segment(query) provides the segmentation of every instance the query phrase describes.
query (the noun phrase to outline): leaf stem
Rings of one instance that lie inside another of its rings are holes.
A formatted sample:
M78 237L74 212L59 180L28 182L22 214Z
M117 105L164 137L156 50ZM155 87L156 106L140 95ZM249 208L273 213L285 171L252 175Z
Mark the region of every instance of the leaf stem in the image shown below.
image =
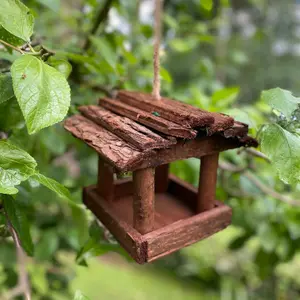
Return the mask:
M36 51L35 51L30 43L28 43L28 45L30 49L33 53L36 53Z
M0 43L1 43L9 47L22 54L24 54L24 53L21 49L10 44L0 39Z
M21 243L17 233L15 229L10 221L6 212L5 210L5 214L7 221L7 225L13 239L16 249L18 265L19 277L18 281L18 285L14 288L6 293L6 298L11 299L15 297L20 295L24 295L26 300L31 300L30 284L29 283L28 276L26 268L26 255L21 245Z

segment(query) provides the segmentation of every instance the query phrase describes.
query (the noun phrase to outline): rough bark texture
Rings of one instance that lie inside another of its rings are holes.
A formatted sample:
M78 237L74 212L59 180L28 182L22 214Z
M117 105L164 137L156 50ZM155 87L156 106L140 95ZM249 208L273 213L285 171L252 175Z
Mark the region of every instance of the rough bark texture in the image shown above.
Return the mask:
M172 136L180 138L192 139L197 136L197 131L184 127L172 122L148 112L138 109L136 105L127 105L115 99L104 98L99 101L99 105L118 114L125 116L140 123L156 130L159 132Z
M225 138L238 137L242 137L247 136L248 132L248 125L244 123L236 121L235 121L233 126L230 128L225 130L223 134Z
M201 159L200 173L199 182L198 196L197 211L198 213L206 211L214 208L217 178L217 174L218 164L219 153L215 153L215 154L204 156Z
M97 106L89 105L91 106L83 106L79 108L81 112L85 117L102 126L116 135L140 149L142 150L158 148L165 148L177 143L176 142L176 139L168 139L164 138L145 127L137 123L126 117L119 116L101 107Z
M118 99L124 103L151 113L157 113L163 118L176 123L182 126L186 126L192 128L197 127L201 127L209 125L214 123L214 118L211 113L199 109L195 109L195 107L187 105L188 104L183 105L179 101L173 100L166 98L161 98L161 101L155 101L154 96L140 92L126 91L123 90L118 92Z
M149 153L148 151L141 152L136 148L115 135L104 128L97 125L84 117L79 115L75 115L65 121L65 128L69 131L76 137L82 140L97 151L101 156L104 160L110 163L115 167L121 171L125 171L129 170L132 166L134 164L143 162Z
M144 234L152 231L154 227L155 205L154 200L154 196L155 192L154 183L155 169L150 168L134 171L133 174L133 185L134 189L133 198L133 224L134 228L142 234Z
M214 120L215 120L213 124L208 126L207 129L207 135L210 136L218 132L221 132L229 128L234 125L234 119L231 117L224 114L216 113L212 113L213 117L214 115Z

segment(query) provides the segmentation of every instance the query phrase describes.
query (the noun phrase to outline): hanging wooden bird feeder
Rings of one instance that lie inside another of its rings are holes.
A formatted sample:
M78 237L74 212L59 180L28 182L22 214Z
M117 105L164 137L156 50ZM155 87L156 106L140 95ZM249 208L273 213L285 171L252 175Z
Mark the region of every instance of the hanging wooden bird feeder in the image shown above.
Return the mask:
M240 147L257 146L257 141L247 135L248 125L235 121L232 117L218 113L211 113L183 103L179 101L164 98L156 102L153 96L138 92L120 91L115 99L104 98L99 101L99 106L80 106L81 115L75 115L65 121L65 128L99 153L99 164L98 183L84 189L83 200L86 205L99 219L138 263L150 262L209 236L227 227L231 221L231 208L215 199L215 195L219 152ZM178 160L183 160L192 157L201 159L200 177L198 190L169 173L169 164ZM132 171L132 178L115 180L114 173Z

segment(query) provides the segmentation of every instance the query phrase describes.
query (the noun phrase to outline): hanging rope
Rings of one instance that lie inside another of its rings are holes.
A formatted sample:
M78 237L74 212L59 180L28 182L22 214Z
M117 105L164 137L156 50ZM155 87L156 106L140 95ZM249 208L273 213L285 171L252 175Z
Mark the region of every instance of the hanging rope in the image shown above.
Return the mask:
M160 91L160 54L161 31L161 27L162 9L163 0L153 0L155 1L154 22L154 49L153 62L154 74L153 85L153 89L152 93L156 100L161 100Z

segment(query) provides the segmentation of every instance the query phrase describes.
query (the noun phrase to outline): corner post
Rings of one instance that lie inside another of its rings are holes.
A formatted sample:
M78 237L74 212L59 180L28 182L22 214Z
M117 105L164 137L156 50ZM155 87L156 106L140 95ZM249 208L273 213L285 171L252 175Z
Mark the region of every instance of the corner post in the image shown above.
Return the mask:
M199 180L197 210L198 213L206 211L211 209L214 207L217 179L217 175L218 163L219 153L213 154L201 157L200 177Z
M103 197L106 200L110 202L113 201L114 197L114 172L113 167L108 164L99 156L98 161L98 176L97 187L99 195Z
M133 224L134 228L142 234L152 231L154 226L155 208L155 168L144 168L146 169L137 170L133 172L133 186L134 190L133 199Z
M169 164L164 164L166 165L161 165L155 168L155 192L158 193L163 193L167 192L169 183Z

